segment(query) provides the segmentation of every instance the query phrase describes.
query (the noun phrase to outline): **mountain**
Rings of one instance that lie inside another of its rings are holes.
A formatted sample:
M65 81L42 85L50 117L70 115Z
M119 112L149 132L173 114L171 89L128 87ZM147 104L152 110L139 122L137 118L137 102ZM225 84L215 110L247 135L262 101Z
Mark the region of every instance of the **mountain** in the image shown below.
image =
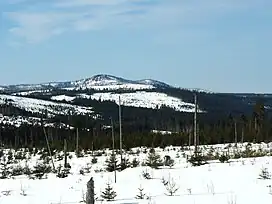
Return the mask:
M74 81L60 82L52 82L37 84L21 84L17 85L1 86L0 90L5 91L11 92L28 91L41 91L51 89L77 90L85 90L89 89L100 90L115 90L119 89L128 90L141 90L148 89L163 88L167 88L172 87L165 83L154 80L149 79L139 80L129 80L119 77L112 76L112 75L101 74L88 78Z
M28 121L27 124L33 124L33 117L36 122L46 115L49 119L55 121L56 119L69 124L66 116L77 116L80 124L83 125L84 116L86 116L93 120L107 121L109 117L117 117L118 114L119 96L121 104L124 108L124 115L127 121L131 121L140 120L138 122L149 120L156 120L158 124L169 123L169 120L177 121L186 118L191 119L195 109L194 100L194 94L197 93L198 99L198 111L204 120L214 120L231 115L236 115L240 117L242 114L251 115L255 104L261 102L264 106L266 113L271 114L272 110L272 95L268 94L233 94L215 93L199 89L186 89L175 87L159 81L150 79L136 80L131 80L104 74L100 74L89 78L79 80L62 82L53 82L37 84L24 84L4 86L0 86L0 114L2 114L0 121L1 124L18 124L14 121ZM48 121L49 124L53 121Z

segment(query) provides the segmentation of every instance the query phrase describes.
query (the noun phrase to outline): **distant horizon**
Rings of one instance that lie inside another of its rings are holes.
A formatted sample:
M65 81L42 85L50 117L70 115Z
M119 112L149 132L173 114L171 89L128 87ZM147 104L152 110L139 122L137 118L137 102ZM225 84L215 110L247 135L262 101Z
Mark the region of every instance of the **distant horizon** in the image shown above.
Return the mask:
M150 78L132 79L126 78L122 76L116 76L111 74L99 73L100 74L95 74L91 76L83 78L78 79L66 80L49 81L33 83L24 83L6 84L0 84L1 87L15 86L26 85L36 85L43 84L58 83L62 83L76 81L89 79L96 76L102 75L106 76L110 76L120 78L125 80L134 81L134 82L144 80L152 80L167 84L168 85L174 88L177 88L189 90L194 90L208 92L220 94L258 94L256 95L260 94L263 95L268 94L268 95L272 94L272 93L265 93L247 92L216 92L212 90L209 90L201 88L193 88L176 86L171 84L164 81L159 80Z
M0 41L1 71L0 84L36 84L42 82L69 81L88 77L98 73L105 73L133 80L147 78L155 79L177 87L199 87L198 89L209 90L219 93L271 93L272 82L270 78L272 74L272 63L271 59L272 47L272 0L239 0L219 1L211 0L203 1L157 0L67 0L42 1L22 0L0 0L0 7Z

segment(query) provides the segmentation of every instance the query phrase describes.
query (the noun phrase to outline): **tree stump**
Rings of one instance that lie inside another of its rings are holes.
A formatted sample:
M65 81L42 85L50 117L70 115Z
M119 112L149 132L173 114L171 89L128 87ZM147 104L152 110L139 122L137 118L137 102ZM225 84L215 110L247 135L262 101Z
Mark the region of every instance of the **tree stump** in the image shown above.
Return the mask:
M87 183L87 187L86 200L86 204L93 204L95 203L94 194L94 184L93 177L91 177L91 178Z

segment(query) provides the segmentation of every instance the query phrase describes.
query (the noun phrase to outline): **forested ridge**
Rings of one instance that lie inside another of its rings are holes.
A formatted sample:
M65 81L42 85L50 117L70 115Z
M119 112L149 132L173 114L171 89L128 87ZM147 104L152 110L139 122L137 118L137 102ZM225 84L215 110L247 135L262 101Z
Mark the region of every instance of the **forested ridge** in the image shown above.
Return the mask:
M18 127L2 124L0 130L0 140L3 145L15 147L45 147L45 134L47 134L52 148L62 148L64 139L68 140L68 148L72 150L75 148L77 130L79 137L79 146L83 149L97 149L111 146L111 139L110 118L113 118L115 138L118 145L119 133L118 106L114 102L106 101L99 101L81 98L76 98L71 104L93 107L96 113L103 117L97 119L87 115L59 115L50 119L45 114L33 114L7 104L1 105L0 111L4 115L14 116L18 115L39 117L42 123L45 121L55 122L57 124L64 123L75 128L61 128L57 125L54 127L45 127L37 125L22 125ZM198 128L199 144L206 144L225 143L239 141L257 142L264 141L271 141L272 137L272 119L269 105L272 101L267 95L259 95L253 94L248 96L235 94L222 94L198 92L198 106L207 112L198 114ZM177 112L170 108L164 107L157 109L138 108L122 106L122 120L123 142L125 148L129 148L137 146L156 146L177 145L187 145L193 142L188 139L193 137L193 113ZM194 101L193 92L185 89L168 88L155 90L175 97L182 98L183 101L193 103ZM33 93L26 97L41 99L46 100L50 100L51 96L63 94L70 96L80 93L91 94L96 92L94 90L82 91L68 91L55 89L48 94ZM151 130L164 130L172 132L171 134L152 133ZM118 92L124 92L122 89ZM63 100L62 103L68 103Z

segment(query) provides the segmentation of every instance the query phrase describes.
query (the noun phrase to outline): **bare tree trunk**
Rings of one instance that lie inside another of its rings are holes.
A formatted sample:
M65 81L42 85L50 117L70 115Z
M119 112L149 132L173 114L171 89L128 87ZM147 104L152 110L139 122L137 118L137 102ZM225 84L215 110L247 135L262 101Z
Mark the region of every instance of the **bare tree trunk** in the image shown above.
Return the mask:
M237 124L236 119L234 124L235 126L235 143L237 147L237 139L238 141L237 134Z
M25 130L25 147L29 146L28 145L27 130L26 132Z
M67 168L67 143L65 138L64 141L64 167Z
M243 125L242 130L241 143L245 142L244 141L244 127Z
M79 153L79 142L78 144L79 140L79 135L78 128L76 128L76 154L78 157Z
M196 93L194 98L195 100L195 105L194 120L194 139L195 153L195 157L197 154L197 96Z

